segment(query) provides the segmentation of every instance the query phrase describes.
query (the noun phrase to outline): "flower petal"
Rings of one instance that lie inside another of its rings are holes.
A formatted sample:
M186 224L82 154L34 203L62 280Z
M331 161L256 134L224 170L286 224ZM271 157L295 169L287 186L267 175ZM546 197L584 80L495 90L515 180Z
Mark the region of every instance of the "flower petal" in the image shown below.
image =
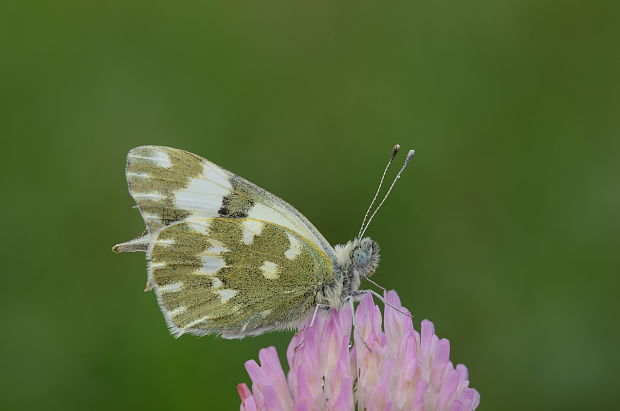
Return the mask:
M326 409L343 410L364 409L368 410L461 411L475 410L480 400L479 392L469 387L468 370L463 364L454 367L450 359L450 342L436 335L433 323L427 320L422 321L420 334L415 330L411 318L398 310L405 311L395 291L388 291L385 295L386 303L383 321L380 307L375 304L370 294L364 296L354 313L348 305L338 310L318 311L311 327L309 318L291 341L286 352L290 370L286 378L275 350L272 346L259 352L260 365L252 359L245 364L253 383L251 391L244 383L238 385L242 411L275 410L313 411ZM353 338L355 344L350 347L351 327L354 322Z
M245 383L241 383L243 384L238 384L237 389L239 394L242 401L240 408L240 411L257 411L257 407L253 396L250 390Z

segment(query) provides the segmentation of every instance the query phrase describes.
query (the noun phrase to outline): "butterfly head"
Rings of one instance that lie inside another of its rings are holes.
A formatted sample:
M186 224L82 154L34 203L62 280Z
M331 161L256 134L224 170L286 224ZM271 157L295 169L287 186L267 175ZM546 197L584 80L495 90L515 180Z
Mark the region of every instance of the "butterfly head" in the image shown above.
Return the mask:
M367 278L373 275L379 263L379 251L380 249L378 243L367 237L360 240L356 239L353 244L350 255L351 269L361 278Z
M350 295L359 289L361 281L370 277L375 273L379 263L379 244L370 238L366 237L361 239L357 238L346 243L337 245L334 248L336 254L335 267L341 274L341 278L340 289L331 295L325 296L331 305L337 306L342 302L342 298Z

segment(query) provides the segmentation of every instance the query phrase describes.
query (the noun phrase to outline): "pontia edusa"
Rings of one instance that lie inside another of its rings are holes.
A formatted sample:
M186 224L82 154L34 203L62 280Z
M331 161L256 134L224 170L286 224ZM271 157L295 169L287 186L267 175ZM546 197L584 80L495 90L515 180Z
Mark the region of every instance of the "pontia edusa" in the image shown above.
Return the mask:
M363 236L370 222L387 197L414 154L412 149L382 200L370 216L370 211L377 198L386 174L400 147L396 144L381 178L380 184L367 212L357 237L345 244L332 247L312 224L296 209L280 198L199 156L183 150L158 146L141 146L130 150L127 157L126 175L130 194L134 199L146 225L146 231L136 239L114 246L114 252L146 251L148 263L147 290L153 290L172 335L179 336L186 333L200 335L216 333L226 338L241 338L278 329L295 328L320 308L338 308L366 293L378 294L371 290L359 290L360 282L375 273L379 260L379 246L373 239Z

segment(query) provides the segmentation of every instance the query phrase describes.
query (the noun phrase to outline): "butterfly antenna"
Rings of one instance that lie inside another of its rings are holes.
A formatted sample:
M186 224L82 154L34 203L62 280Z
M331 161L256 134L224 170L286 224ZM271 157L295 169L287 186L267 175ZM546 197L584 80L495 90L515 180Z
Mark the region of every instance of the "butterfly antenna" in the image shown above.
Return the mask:
M396 144L392 149L391 156L385 168L383 173L379 184L375 194L365 214L360 230L358 234L358 238L361 238L362 232L363 234L365 224L369 214L377 198L380 191L386 175L393 161L398 153L400 149L400 145Z
M370 223L378 211L382 206L388 197L402 173L405 169L415 154L415 150L410 150L408 153L404 163L400 170L394 179L387 192L371 216L363 229L358 237L361 238L364 234Z

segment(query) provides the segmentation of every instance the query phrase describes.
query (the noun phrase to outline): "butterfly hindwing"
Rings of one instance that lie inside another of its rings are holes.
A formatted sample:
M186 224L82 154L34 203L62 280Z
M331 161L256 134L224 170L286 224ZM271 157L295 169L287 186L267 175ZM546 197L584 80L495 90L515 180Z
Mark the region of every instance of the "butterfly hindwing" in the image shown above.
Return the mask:
M329 257L312 243L292 230L272 222L246 218L216 218L192 219L171 224L158 232L148 252L150 261L149 278L172 333L178 335L189 333L201 335L220 332L224 337L235 338L260 333L272 329L284 328L300 318L315 304L316 293L322 285L333 281L333 270Z

